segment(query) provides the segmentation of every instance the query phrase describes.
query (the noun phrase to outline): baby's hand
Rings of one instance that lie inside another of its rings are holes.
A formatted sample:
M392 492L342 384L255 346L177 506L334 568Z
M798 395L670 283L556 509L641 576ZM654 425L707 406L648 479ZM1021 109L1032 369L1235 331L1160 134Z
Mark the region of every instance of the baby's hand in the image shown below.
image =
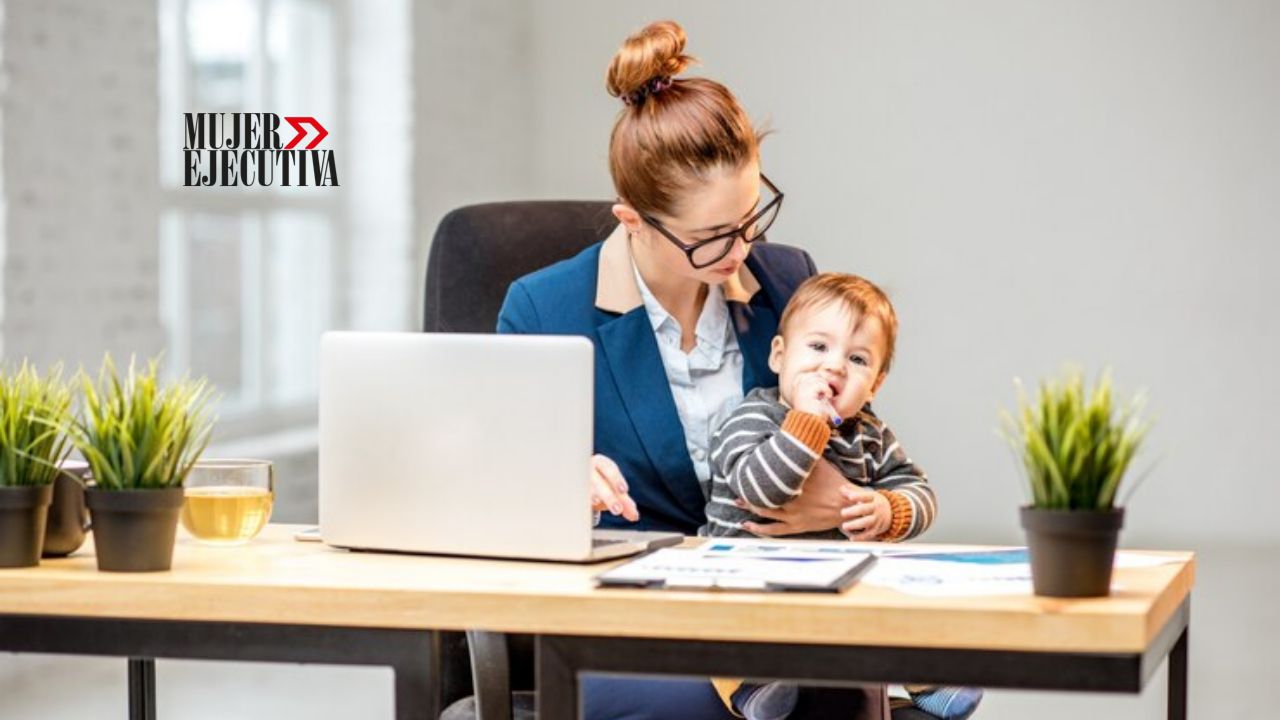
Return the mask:
M892 510L889 501L881 493L851 486L843 490L849 503L842 509L841 514L844 521L841 526L841 530L850 540L857 541L878 540L892 525Z
M791 403L793 408L803 412L823 417L827 417L830 413L827 409L831 394L830 385L818 373L806 372L797 376L793 385Z

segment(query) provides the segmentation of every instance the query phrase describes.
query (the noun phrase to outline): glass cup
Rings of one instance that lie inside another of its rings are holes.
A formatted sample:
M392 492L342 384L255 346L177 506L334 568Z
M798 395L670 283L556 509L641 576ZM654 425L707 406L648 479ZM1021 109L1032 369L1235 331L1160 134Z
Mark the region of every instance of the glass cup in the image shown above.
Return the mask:
M181 517L184 528L201 543L228 546L245 544L255 537L269 521L274 499L274 471L271 461L246 459L210 459L197 461L184 482L185 500Z

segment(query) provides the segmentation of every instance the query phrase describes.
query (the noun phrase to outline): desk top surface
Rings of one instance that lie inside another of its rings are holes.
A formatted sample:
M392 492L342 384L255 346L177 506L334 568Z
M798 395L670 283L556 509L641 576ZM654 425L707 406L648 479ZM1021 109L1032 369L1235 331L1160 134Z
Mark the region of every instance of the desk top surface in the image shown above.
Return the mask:
M38 568L0 570L0 614L60 615L175 620L279 623L398 628L481 629L512 632L773 642L1133 653L1145 649L1190 592L1194 579L1194 554L1186 552L1164 553L1172 562L1151 567L1115 569L1116 588L1108 599L1067 600L1018 595L971 597L918 597L861 582L840 595L655 591L595 588L591 578L611 564L584 565L351 552L291 539L296 526L271 525L251 544L230 548L202 546L180 531L172 572L126 574L97 572L91 541L69 558L43 561Z

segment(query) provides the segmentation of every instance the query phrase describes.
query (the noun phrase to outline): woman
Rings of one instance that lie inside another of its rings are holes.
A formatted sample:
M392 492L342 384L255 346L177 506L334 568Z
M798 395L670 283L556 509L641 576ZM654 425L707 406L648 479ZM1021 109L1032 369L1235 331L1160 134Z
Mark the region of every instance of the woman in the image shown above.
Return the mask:
M710 435L750 389L778 382L766 361L781 310L798 284L816 272L812 259L801 250L762 242L781 205L782 194L761 172L758 133L732 93L720 83L704 78L676 78L693 60L683 53L686 38L680 25L667 21L652 24L627 39L608 68L607 91L624 102L610 138L609 164L619 201L611 209L620 224L604 241L563 262L520 279L511 286L499 317L499 332L584 335L595 344L595 448L592 500L604 526L695 532L704 522L704 501L697 479L709 476L707 456ZM584 683L587 718L730 718L708 682L589 678ZM760 535L784 535L838 527L846 482L825 460L806 482L805 493L776 514L774 523L756 528Z

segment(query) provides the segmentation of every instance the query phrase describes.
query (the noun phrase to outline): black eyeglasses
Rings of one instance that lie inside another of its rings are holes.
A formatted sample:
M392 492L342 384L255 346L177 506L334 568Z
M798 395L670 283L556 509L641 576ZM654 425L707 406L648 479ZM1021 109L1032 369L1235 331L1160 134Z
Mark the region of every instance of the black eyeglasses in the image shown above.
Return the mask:
M777 217L784 195L774 184L761 174L761 182L770 195L763 194L757 205L760 209L735 229L706 239L690 243L684 242L652 216L642 215L643 220L653 227L685 253L691 265L696 269L702 269L717 263L731 252L737 238L741 237L745 243L750 244L756 241L765 241L765 234Z

